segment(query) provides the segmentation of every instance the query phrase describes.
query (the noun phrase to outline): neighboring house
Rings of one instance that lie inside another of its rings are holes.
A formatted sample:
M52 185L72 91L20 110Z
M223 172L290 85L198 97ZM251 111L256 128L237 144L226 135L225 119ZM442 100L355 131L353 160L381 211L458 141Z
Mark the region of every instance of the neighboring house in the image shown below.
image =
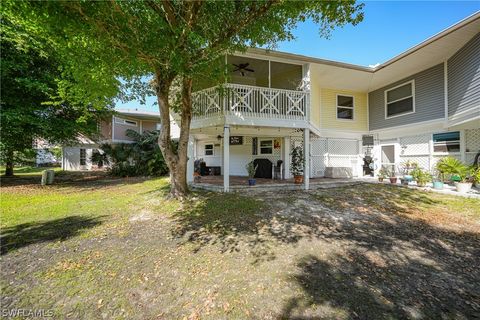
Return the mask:
M63 150L62 169L75 171L80 170L90 170L94 168L91 159L94 150L98 149L101 144L107 143L111 144L126 143L130 143L134 140L126 135L126 131L130 129L140 133L147 131L160 130L160 118L159 113L131 110L117 110L115 115L100 124L100 132L101 136L99 141L94 141L86 137L79 137L77 144L69 146L63 146ZM171 126L171 135L173 139L179 138L179 128L172 119Z
M61 159L57 159L55 149L60 149L60 146L53 145L42 139L35 139L33 143L33 148L36 152L35 162L36 166L48 166L57 165L61 163Z
M327 168L341 168L355 176L363 176L364 155L370 155L374 158L376 174L382 165L399 169L406 160L418 162L421 167L432 170L438 158L450 155L470 163L480 149L480 13L477 13L390 60L373 68L266 50L252 49L243 54L226 56L226 60L230 68L230 78L220 91L218 86L205 85L193 94L194 109L189 146L188 180L193 181L194 160L203 159L208 167L223 175L225 192L229 190L229 175L247 176L246 164L255 159L268 159L274 164L283 159L284 178L289 178L290 151L300 145L307 156L305 172L305 188L309 187L309 177L323 177Z

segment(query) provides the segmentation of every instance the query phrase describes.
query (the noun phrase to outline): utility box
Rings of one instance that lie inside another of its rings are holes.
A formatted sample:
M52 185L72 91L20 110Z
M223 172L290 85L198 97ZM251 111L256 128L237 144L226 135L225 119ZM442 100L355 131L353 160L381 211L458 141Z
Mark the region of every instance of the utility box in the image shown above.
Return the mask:
M48 185L53 184L54 180L54 176L55 174L54 170L45 170L42 172L41 185Z

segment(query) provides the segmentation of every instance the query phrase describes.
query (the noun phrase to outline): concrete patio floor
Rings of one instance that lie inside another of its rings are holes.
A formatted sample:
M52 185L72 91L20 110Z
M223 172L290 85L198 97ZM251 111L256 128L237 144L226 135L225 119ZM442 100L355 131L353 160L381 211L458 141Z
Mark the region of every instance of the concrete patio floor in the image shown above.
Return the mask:
M230 191L242 191L249 190L254 191L277 190L300 190L304 189L304 184L295 184L293 179L285 179L281 180L261 178L255 178L256 182L256 186L248 186L248 177L240 176L230 176ZM310 189L327 188L348 184L355 184L365 182L361 179L349 179L347 178L343 179L321 178L310 178ZM223 176L202 176L200 181L192 184L192 188L202 189L212 191L223 191Z

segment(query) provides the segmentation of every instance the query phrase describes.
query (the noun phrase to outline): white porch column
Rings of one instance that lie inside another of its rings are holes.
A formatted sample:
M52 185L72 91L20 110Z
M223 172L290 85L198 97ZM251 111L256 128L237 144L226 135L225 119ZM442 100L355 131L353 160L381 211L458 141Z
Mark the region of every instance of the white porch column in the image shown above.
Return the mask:
M224 192L229 192L229 149L230 133L230 129L228 125L224 125L223 144L223 172Z
M291 178L290 169L290 161L291 163L290 156L290 151L291 141L290 137L285 137L284 140L284 178L287 179Z
M309 128L305 128L304 131L304 160L304 184L305 190L309 190L310 167L310 132Z
M187 176L187 183L192 183L193 181L194 167L195 156L194 151L195 138L191 135L189 135L189 137L187 149L187 158L188 156L187 164L187 168L186 172Z

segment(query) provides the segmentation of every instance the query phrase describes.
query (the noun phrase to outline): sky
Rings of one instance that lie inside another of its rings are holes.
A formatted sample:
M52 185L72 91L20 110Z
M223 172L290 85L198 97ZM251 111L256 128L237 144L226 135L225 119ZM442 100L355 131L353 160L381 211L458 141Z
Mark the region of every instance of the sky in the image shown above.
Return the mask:
M475 1L364 1L364 20L356 26L349 25L334 30L331 34L329 39L321 38L318 31L318 26L309 21L298 25L294 33L296 39L292 41L279 43L276 50L331 60L366 66L372 66L386 61L480 10L480 0ZM135 101L124 103L118 102L116 109L135 109L151 111L159 110L154 104L155 98L149 97L145 106Z

